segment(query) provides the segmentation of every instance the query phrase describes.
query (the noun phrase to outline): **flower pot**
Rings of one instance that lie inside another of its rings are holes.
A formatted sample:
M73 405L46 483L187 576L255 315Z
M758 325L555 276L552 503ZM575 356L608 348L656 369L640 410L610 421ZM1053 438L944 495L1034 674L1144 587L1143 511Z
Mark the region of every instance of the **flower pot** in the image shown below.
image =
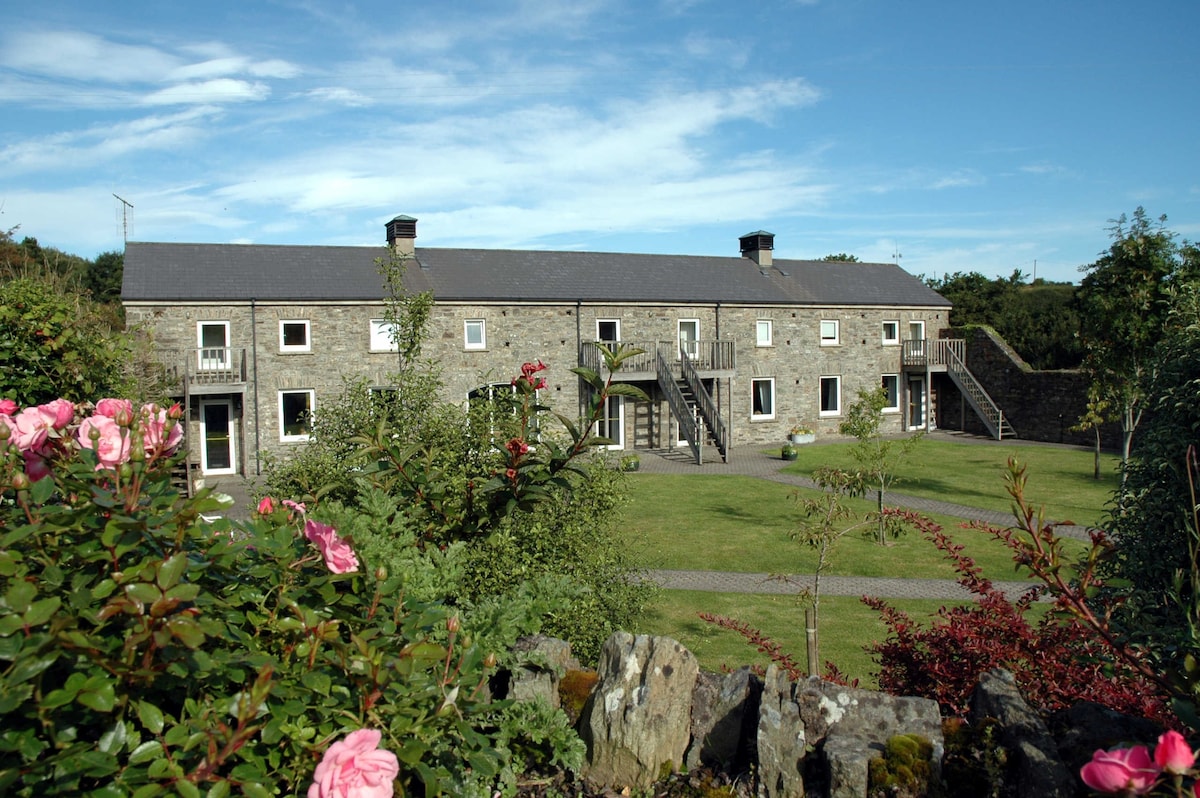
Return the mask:
M784 446L781 451L781 457L785 460L796 460L798 456L798 453L793 446Z
M815 433L795 433L788 436L792 444L805 444L814 442L815 438Z

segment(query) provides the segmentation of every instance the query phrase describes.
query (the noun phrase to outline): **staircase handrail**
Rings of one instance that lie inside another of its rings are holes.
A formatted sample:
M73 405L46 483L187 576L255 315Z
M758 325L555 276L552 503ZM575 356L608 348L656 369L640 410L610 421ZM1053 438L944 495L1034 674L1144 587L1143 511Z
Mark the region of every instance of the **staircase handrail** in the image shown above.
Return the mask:
M680 361L683 376L696 400L698 409L702 418L713 436L716 447L724 460L728 461L728 446L726 426L717 409L711 396L703 384L688 353L681 346Z
M675 380L675 372L664 356L662 348L659 348L656 353L657 369L657 379L672 412L678 421L680 429L694 456L698 465L702 463L699 429L699 422L695 420Z
M973 405L983 421L997 439L1002 441L1006 424L1003 412L966 366L959 354L951 348L945 348L946 359L949 372L962 389L967 399Z

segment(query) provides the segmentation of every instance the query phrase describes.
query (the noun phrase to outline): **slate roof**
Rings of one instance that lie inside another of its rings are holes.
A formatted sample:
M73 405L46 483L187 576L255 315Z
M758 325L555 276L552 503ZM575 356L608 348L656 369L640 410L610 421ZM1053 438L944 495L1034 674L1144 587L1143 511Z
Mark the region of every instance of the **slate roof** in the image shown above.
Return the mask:
M474 302L585 302L689 304L878 305L949 307L949 302L896 265L776 259L772 267L761 268L748 258L546 251L416 248L416 262L408 266L405 283L412 291L432 290L436 300ZM379 301L384 292L376 261L388 253L384 247L297 246L129 242L126 246L122 298L126 301Z

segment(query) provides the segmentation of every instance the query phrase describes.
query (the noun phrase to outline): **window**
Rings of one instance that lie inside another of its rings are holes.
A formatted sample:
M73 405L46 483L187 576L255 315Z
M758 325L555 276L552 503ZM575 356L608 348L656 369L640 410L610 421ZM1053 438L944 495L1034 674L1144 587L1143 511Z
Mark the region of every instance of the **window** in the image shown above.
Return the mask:
M840 377L834 376L820 377L820 416L835 416L840 414Z
M310 322L306 320L280 320L280 352L310 352Z
M909 322L909 338L912 340L924 340L925 336L925 323L921 320Z
M820 342L822 346L831 345L837 345L839 342L839 321L835 320L822 320L820 323L820 334L821 338Z
M751 420L765 420L774 419L775 415L774 398L774 378L758 378L751 380L752 405L751 414Z
M280 440L286 442L308 441L310 434L315 392L311 389L279 391L279 406Z
M597 340L604 342L613 342L620 341L620 319L597 319Z
M882 322L882 343L885 345L897 345L900 343L899 330L899 320L888 320Z
M476 319L472 320L465 320L464 325L465 349L472 350L481 350L486 349L486 340L485 321L481 319Z
M886 396L886 402L881 411L885 413L893 412L899 412L900 407L899 388L899 375L895 374L884 374L882 377L882 387L884 388Z
M230 323L227 321L197 322L198 369L204 371L231 369L232 358L229 346L230 334Z
M686 353L689 358L696 358L699 354L700 323L698 319L679 319L678 324L678 334L680 350Z
M772 346L773 340L773 324L772 320L758 320L756 323L756 346L761 347L767 347Z
M394 337L395 324L385 319L371 319L369 325L370 336L369 349L373 352L395 352L399 350Z

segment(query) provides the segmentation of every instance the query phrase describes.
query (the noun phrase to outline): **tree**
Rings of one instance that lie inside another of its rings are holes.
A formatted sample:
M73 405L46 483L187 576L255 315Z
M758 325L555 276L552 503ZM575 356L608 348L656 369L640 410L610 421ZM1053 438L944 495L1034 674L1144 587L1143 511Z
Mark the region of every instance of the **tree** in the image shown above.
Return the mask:
M884 511L885 493L898 477L898 467L923 435L920 431L906 438L898 440L885 438L882 433L883 408L889 404L886 389L881 386L873 390L859 389L857 400L848 408L846 420L839 425L839 433L853 437L858 441L850 451L858 465L858 473L864 487L868 485L877 492L877 523L876 542L883 546L889 534L898 535L902 527L891 523Z
M829 262L845 262L856 263L861 262L857 256L845 253L839 253L835 254L830 254L821 259L822 261Z
M42 277L21 277L0 283L0 395L24 403L36 404L61 397L77 401L107 396L125 396L128 385L122 366L128 354L127 338L96 304L63 286L63 279L45 273Z
M95 301L105 303L119 302L122 284L124 253L115 251L106 251L97 256L95 260L88 266L84 279L84 287L89 291Z
M1172 291L1197 277L1191 246L1182 247L1175 242L1175 234L1165 229L1166 215L1152 221L1143 208L1138 207L1131 220L1122 215L1109 230L1113 241L1108 251L1089 267L1077 293L1081 319L1081 336L1085 354L1084 365L1099 398L1109 402L1122 431L1121 459L1123 475L1128 464L1134 435L1143 418L1149 398L1147 387L1153 383L1158 362L1153 352L1163 335L1172 304Z

